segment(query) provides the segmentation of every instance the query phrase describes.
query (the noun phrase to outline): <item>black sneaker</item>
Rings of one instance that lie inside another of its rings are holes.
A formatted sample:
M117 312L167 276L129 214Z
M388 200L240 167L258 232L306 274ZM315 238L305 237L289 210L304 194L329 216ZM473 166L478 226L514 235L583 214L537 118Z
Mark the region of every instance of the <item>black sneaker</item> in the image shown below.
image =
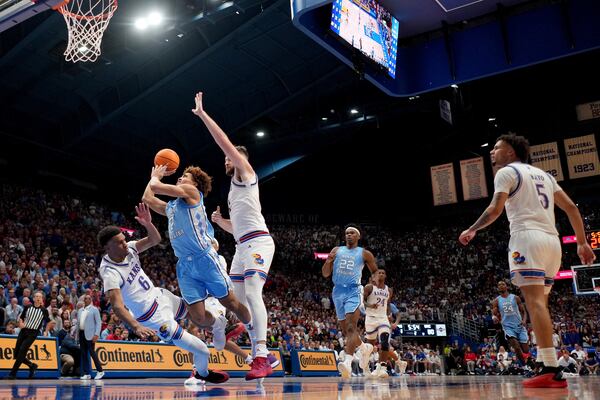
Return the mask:
M34 377L35 373L38 368L38 365L34 363L32 363L32 365L30 367L29 374L28 378L31 379Z
M204 380L205 382L217 384L219 383L223 383L229 380L229 374L226 372L218 370L208 370L208 374L209 375L205 376L200 375L196 370L195 374L195 378L198 379Z

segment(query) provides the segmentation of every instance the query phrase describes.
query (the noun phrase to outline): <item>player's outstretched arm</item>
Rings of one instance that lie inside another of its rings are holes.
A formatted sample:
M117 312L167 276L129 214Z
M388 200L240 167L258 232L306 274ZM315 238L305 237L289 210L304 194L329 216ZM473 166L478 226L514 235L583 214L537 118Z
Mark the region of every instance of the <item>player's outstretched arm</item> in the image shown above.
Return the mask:
M582 217L576 205L564 191L560 190L554 193L555 204L564 211L567 215L570 223L575 232L577 240L577 252L582 263L589 265L593 263L596 257L590 246L587 242Z
M223 218L220 210L220 206L217 206L217 208L211 215L211 221L216 224L224 230L231 234L233 234L233 230L231 221L232 220Z
M211 117L207 114L203 108L203 92L196 93L195 102L195 108L191 111L200 118L204 123L217 144L231 161L243 180L249 179L250 177L254 175L254 171L246 157L239 152L232 143L226 134Z
M166 207L167 203L160 199L156 197L150 187L150 183L149 182L145 189L144 193L142 197L142 201L149 206L152 210L161 215L166 216Z
M492 301L492 315L494 322L498 323L501 319L501 317L498 306L498 300L497 298Z
M333 264L337 253L338 247L334 247L336 248L333 248L324 264L323 263L322 269L322 273L323 277L328 277L332 275L333 269Z
M161 239L161 235L155 226L152 222L150 209L146 204L142 203L135 207L137 215L135 218L140 224L146 228L148 235L142 239L138 240L135 244L137 251L140 253L160 243Z
M157 166L153 167L149 184L151 190L154 194L170 196L170 197L183 198L195 204L199 202L200 198L200 194L198 190L194 185L188 184L174 185L162 183L161 180L166 174L166 170L167 166Z
M365 262L371 273L371 274L375 273L378 269L378 268L374 255L368 250L363 250L363 258Z
M508 193L502 192L495 192L490 204L475 223L469 228L461 233L459 237L459 242L464 245L467 245L475 236L478 231L492 224L502 213L505 203L508 198Z
M154 335L154 330L143 326L128 312L124 305L120 289L110 289L107 293L110 303L114 312L119 318L130 326L134 331L137 336L143 338Z

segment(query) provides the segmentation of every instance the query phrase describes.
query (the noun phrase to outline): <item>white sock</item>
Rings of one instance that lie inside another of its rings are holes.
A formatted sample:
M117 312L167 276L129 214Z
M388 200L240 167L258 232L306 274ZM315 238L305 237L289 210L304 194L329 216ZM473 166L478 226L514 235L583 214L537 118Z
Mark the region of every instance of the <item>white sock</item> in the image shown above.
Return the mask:
M192 335L186 331L183 331L181 338L172 340L175 345L194 354L194 364L199 374L202 376L208 375L208 361L209 351L205 343L197 337Z
M558 367L558 361L556 351L553 347L549 348L541 348L539 349L539 353L542 357L545 366L550 367Z
M354 354L350 355L351 354L346 354L345 357L344 362L346 362L351 363L354 358Z
M541 363L545 362L544 361L543 355L540 352L540 348L538 347L536 347L536 354L537 354L536 358L536 362Z
M266 358L268 356L269 352L265 343L259 343L254 346L256 349L256 357L262 357Z
M245 280L245 290L246 300L252 317L252 321L255 331L255 337L256 341L266 341L266 334L268 321L266 308L262 296L262 290L265 282L259 277L258 272Z

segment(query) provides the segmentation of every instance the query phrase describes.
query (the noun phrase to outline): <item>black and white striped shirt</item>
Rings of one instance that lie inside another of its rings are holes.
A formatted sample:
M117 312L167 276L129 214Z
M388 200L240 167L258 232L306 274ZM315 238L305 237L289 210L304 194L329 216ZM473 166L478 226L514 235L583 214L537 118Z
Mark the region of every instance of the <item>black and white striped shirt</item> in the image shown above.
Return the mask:
M39 330L41 329L44 322L49 320L49 314L46 308L42 307L37 307L30 305L26 306L21 314L20 318L24 321L26 329Z

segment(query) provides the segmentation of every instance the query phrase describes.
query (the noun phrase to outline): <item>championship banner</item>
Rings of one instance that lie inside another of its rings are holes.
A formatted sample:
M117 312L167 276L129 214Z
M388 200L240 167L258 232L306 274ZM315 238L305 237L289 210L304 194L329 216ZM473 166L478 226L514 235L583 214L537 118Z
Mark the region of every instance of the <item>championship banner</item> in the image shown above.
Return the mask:
M96 352L107 377L156 377L160 376L179 377L188 377L192 369L192 361L193 357L190 353L171 344L139 342L107 341L98 341L96 345ZM218 351L209 346L209 369L217 369L226 371L233 377L245 376L250 367L243 358L235 355L226 350ZM275 368L272 376L284 376L283 363L279 349L270 350L277 359L281 361L280 365Z
M56 378L60 377L59 368L59 362L57 338L37 337L27 353L27 358L39 366L35 376L42 377L51 377ZM7 375L14 363L14 350L17 340L17 336L7 335L0 335L0 369L7 374L0 373L0 376ZM29 373L29 366L22 364L17 374L18 377L27 377Z
M337 362L334 351L292 350L291 354L292 368L292 374L296 376L338 376Z
M557 142L544 143L546 144L535 145L530 147L530 156L532 165L545 171L552 176L558 181L563 181L564 178L559 155Z
M577 117L578 121L582 121L591 119L600 118L600 101L595 101L597 102L593 102L577 105L576 108Z
M469 159L460 161L461 178L463 193L463 198L465 201L478 199L488 197L488 192L485 174L484 163L482 156L477 158Z
M586 177L600 175L600 164L598 156L594 134L588 135L564 140L565 149L567 157L570 178L573 179Z
M453 165L452 163L440 165L431 167L431 175L434 206L457 203L457 197L456 188Z

